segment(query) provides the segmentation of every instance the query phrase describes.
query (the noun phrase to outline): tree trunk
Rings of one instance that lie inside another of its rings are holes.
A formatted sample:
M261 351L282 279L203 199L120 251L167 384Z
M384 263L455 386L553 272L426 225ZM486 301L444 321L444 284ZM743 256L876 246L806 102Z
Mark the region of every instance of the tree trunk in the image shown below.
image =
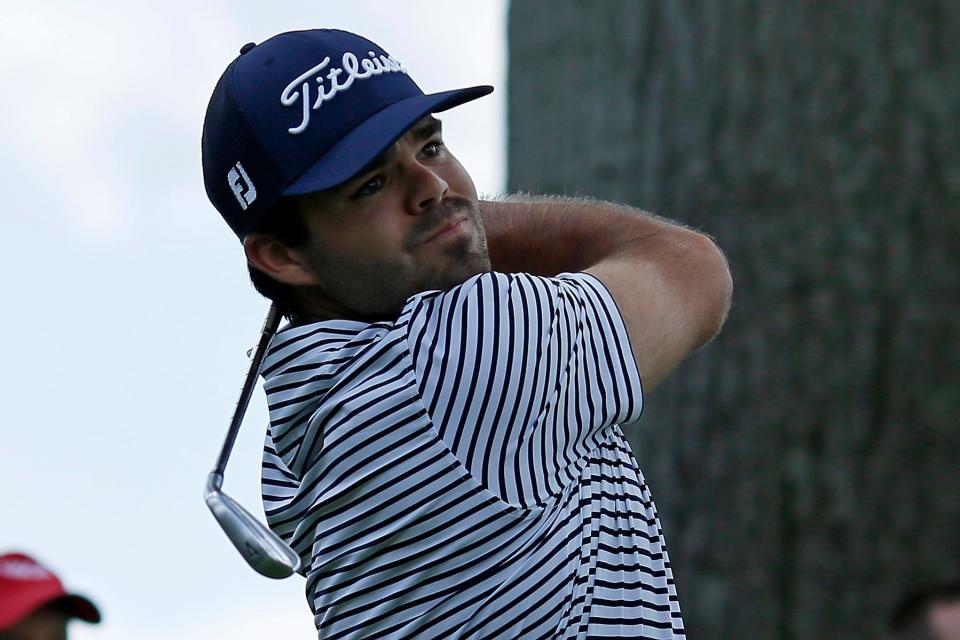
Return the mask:
M721 336L686 363L651 398L630 438L660 509L690 638L878 638L894 601L911 585L960 575L960 126L960 3L945 0L833 2L766 0L704 0L572 2L513 0L509 20L509 189L588 195L634 204L713 234L730 259L735 285L733 309Z

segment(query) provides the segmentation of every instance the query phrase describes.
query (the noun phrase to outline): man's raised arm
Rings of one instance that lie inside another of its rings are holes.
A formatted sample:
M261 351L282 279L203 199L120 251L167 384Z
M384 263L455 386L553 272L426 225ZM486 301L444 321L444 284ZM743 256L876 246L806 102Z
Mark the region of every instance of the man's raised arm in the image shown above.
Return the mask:
M725 256L708 236L626 206L585 199L509 196L502 200L480 202L488 239L492 267L499 272L522 272L551 276L563 272L585 271L601 280L611 292L624 320L646 393L662 381L686 356L718 334L729 308L733 284Z

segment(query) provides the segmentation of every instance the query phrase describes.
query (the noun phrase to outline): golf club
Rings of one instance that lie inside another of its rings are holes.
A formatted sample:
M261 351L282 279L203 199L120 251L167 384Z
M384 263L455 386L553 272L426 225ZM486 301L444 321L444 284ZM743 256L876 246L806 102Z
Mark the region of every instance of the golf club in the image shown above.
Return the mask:
M270 341L279 326L281 315L275 305L271 305L262 328L259 341L250 361L249 368L221 451L215 467L207 477L205 489L205 502L225 533L250 566L263 575L272 578L286 578L300 568L300 559L293 549L228 495L221 491L225 469L256 382L260 367Z

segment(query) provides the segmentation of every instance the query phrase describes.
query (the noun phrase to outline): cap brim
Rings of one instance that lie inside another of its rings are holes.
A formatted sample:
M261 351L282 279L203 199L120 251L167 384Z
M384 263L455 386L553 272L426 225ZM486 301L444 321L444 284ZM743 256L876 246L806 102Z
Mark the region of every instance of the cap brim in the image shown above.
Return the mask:
M88 599L82 596L74 594L70 594L51 600L48 604L55 606L70 617L77 618L90 623L99 623L102 618L101 614L97 607Z
M392 104L373 115L354 129L329 150L283 191L283 195L300 195L329 189L349 180L395 142L412 126L427 114L441 112L493 92L493 86L478 86L468 88L408 98Z

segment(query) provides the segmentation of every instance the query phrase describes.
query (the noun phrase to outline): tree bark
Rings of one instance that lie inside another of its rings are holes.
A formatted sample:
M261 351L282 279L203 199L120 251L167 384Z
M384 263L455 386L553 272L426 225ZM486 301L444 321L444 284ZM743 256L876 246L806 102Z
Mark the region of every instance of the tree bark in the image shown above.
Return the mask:
M542 193L584 194L634 204L713 234L730 259L735 285L733 309L721 336L694 356L648 399L644 417L629 434L659 507L691 638L877 638L896 599L912 585L960 576L960 124L960 3L945 0L833 2L769 0L704 0L571 2L513 0L509 18L509 189Z

